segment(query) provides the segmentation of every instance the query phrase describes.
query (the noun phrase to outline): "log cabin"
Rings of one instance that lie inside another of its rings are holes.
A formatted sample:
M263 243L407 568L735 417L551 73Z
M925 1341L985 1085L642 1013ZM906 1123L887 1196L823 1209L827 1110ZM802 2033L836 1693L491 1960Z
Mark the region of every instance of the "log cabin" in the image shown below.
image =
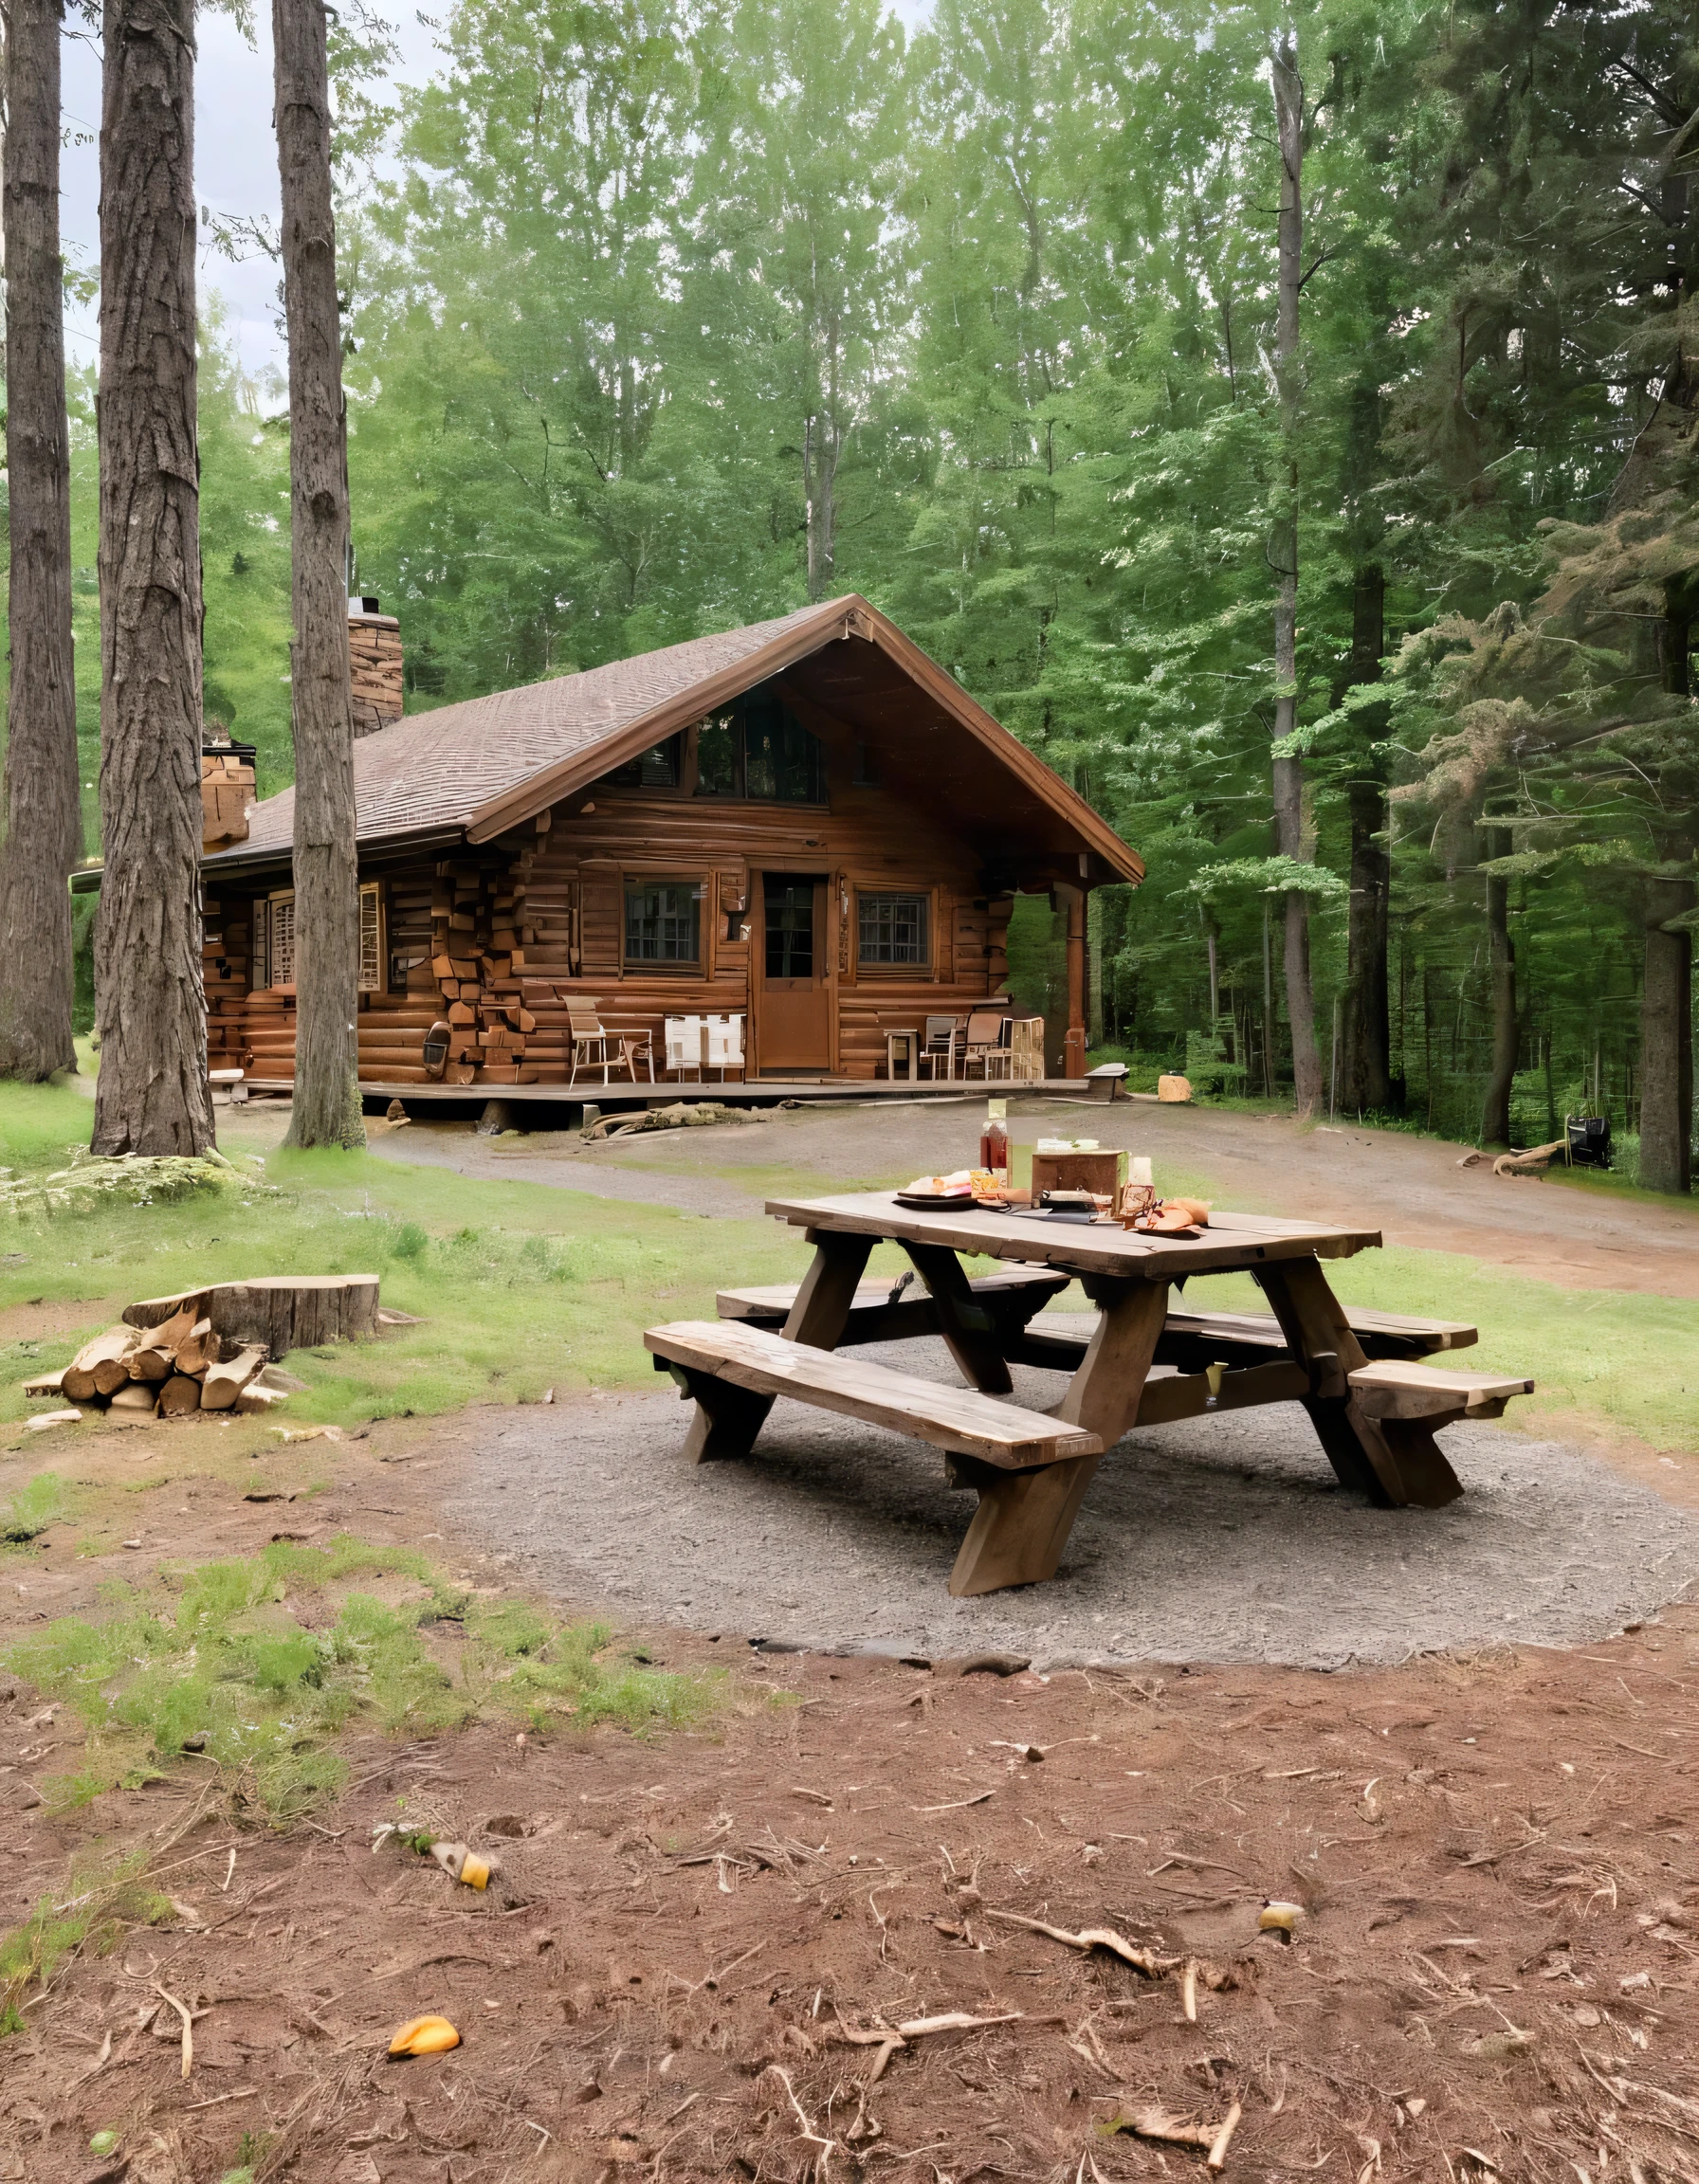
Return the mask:
M887 1032L1007 1002L1006 930L1016 892L1041 892L1069 913L1068 1078L1085 1074L1084 904L1092 885L1142 880L1142 863L1083 799L863 598L850 596L602 666L401 719L399 633L369 600L351 618L351 656L360 711L355 753L361 923L358 1075L372 1093L426 1083L425 1037L440 1019L450 1026L444 1086L565 1085L573 1076L572 1004L648 1035L664 1083L663 1019L682 1015L741 1017L748 1080L869 1080L886 1073ZM210 1066L242 1066L254 1085L287 1084L294 1067L293 792L249 807L245 839L231 841L226 809L203 858ZM229 749L210 743L203 765L228 805Z

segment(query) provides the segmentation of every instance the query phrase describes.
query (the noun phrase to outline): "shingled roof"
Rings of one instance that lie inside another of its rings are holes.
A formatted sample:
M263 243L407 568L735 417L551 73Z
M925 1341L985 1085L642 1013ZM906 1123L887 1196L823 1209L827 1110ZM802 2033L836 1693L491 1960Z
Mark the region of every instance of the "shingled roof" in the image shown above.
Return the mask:
M779 618L412 716L355 743L355 788L358 838L364 844L473 824L482 810L536 775L614 737L676 698L795 635L820 629L820 643L840 634L849 601L833 601ZM269 851L287 851L292 844L294 791L291 787L255 806L247 842L205 861L210 866Z
M355 742L354 763L358 841L364 848L422 838L485 841L768 678L840 639L858 637L875 645L1065 822L1078 840L1128 880L1142 879L1142 864L1092 809L864 599L850 594L764 622L411 717ZM247 840L202 861L208 877L288 857L292 844L294 793L290 788L255 806Z

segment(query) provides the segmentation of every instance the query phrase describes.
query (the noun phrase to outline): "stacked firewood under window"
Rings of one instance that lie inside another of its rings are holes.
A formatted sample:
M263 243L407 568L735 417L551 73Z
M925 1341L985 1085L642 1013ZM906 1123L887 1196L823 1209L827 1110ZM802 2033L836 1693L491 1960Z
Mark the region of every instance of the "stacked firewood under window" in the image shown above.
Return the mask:
M529 857L523 852L516 863L453 860L437 864L431 897L431 969L443 999L451 1035L445 1082L457 1084L536 1083L541 1072L528 1057L538 1020L523 999L525 951L535 933L525 920Z
M248 1006L249 926L246 917L232 917L227 924L218 898L206 898L202 903L203 975L207 1008L209 1066L241 1065L249 1041L245 1020Z

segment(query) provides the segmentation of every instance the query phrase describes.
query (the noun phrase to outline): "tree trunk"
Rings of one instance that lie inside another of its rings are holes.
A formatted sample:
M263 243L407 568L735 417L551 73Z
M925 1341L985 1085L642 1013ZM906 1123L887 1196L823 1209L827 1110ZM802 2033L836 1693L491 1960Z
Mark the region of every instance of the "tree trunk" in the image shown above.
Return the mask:
M7 456L9 483L9 604L10 681L5 773L0 807L0 1075L34 1083L77 1065L72 1032L74 974L68 875L82 852L73 665L68 431L65 403L59 207L61 0L11 0L7 28L3 245L6 276Z
M834 415L823 404L807 421L804 454L807 537L807 584L810 602L817 602L831 593L835 573L835 474L838 457Z
M198 1154L215 1140L208 1081L198 879L202 828L200 778L202 599L199 562L195 285L196 210L192 189L193 11L192 0L105 0L100 150L100 583L101 628L101 792L104 869L96 956L97 1010L101 1046L93 1144L99 1153Z
M1693 1115L1692 930L1664 930L1667 921L1693 910L1699 895L1693 879L1653 879L1646 883L1644 979L1641 1016L1641 1107L1639 1182L1645 1189L1680 1193L1690 1191Z
M1298 76L1295 43L1289 30L1283 30L1272 55L1272 76L1281 162L1275 363L1278 376L1284 478L1274 532L1274 559L1278 572L1273 630L1276 698L1273 737L1278 744L1296 728L1296 629L1298 576L1297 487L1297 433L1300 401L1299 309L1302 275L1303 86ZM1323 1080L1314 1032L1306 894L1288 889L1285 903L1285 980L1293 1061L1295 1111L1301 1116L1315 1114L1323 1099ZM1293 756L1272 760L1273 805L1279 852L1297 861L1304 859L1302 760Z
M1507 1145L1511 1142L1509 1113L1519 1046L1519 1032L1514 950L1508 923L1508 883L1489 874L1486 880L1486 905L1489 956L1493 1031L1491 1063L1483 1105L1481 1135L1484 1145ZM1488 835L1489 855L1496 857L1509 854L1510 841L1504 829L1492 828Z
M324 0L273 0L276 128L282 190L282 246L288 340L294 644L291 690L295 759L294 859L297 1010L295 1083L288 1146L363 1146L366 1141L357 1075L359 925L345 565L349 523L345 415L330 161L331 138Z
M1347 919L1347 965L1343 1014L1343 1047L1339 1102L1346 1111L1387 1111L1392 1105L1388 978L1390 859L1382 838L1386 826L1385 786L1379 766L1365 751L1349 785L1350 887ZM1347 688L1379 682L1384 646L1384 573L1379 566L1365 563L1356 571L1353 600L1353 639Z

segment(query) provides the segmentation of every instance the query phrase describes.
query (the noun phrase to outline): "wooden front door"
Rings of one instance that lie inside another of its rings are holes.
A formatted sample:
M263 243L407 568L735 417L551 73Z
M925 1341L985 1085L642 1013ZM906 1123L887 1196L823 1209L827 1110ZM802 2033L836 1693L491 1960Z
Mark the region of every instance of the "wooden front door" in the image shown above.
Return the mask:
M762 874L756 1007L758 1071L764 1076L827 1072L830 1068L831 996L828 956L828 883L826 875L770 871Z

